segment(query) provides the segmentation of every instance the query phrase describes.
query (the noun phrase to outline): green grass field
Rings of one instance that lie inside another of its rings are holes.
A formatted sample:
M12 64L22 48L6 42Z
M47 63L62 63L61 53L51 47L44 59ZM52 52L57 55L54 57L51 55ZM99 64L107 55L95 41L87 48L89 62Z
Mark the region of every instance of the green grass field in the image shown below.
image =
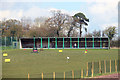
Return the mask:
M80 68L86 69L86 62L89 62L103 60L110 60L118 59L118 49L102 50L98 49L94 50L88 50L88 52L85 56L84 51L86 50L82 49L64 49L62 53L61 52L60 54L58 49L47 49L43 51L39 51L39 53L32 53L31 54L32 50L27 50L13 49L11 50L7 50L8 55L7 57L3 57L3 78L27 78L27 74L29 73L32 77L39 77L42 72L46 73L59 72L65 72L73 70L77 70L82 69ZM6 58L10 58L11 60L11 62L9 63L5 63L4 60ZM69 56L70 58L69 63L67 63L66 57ZM3 51L4 53L4 50Z

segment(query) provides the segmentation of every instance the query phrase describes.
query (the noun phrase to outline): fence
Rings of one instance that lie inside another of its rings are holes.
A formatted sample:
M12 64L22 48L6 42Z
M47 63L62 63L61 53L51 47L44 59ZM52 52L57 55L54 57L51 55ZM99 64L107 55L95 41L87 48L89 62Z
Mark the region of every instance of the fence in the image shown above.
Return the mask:
M2 45L1 45L3 50L6 49L15 49L19 48L19 42L18 44L19 40L17 37L2 37Z
M60 78L64 78L64 80L67 78L90 78L91 77L92 78L97 75L100 75L108 73L117 72L118 72L118 65L120 62L119 60L102 60L104 61L91 62L87 62L87 64L86 69L74 70L66 72L58 72L46 73L42 72L41 74L37 74L31 75L33 74L28 74L28 78L41 78L43 80L45 78L53 78L51 79Z

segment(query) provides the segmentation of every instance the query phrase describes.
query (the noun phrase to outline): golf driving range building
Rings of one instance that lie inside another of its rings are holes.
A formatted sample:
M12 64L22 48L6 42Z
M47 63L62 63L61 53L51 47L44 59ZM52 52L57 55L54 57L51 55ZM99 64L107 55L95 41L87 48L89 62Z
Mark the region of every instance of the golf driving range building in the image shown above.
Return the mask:
M35 37L31 38L23 37L25 38L20 38L20 49L28 49L37 47L38 48L53 49L58 49L56 48L61 49L109 49L110 45L110 43L109 38L105 37L84 37L86 38L80 37Z

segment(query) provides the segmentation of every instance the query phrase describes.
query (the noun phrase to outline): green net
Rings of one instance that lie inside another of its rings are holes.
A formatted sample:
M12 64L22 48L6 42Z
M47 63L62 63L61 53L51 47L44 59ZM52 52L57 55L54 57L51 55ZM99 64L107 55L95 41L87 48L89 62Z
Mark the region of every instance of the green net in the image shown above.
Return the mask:
M115 72L115 60L112 60L111 63L111 72Z
M72 78L72 71L70 71L68 72L65 73L65 78Z
M6 45L5 47L5 39L6 38L2 37L2 49L5 49Z
M117 60L117 70L119 73L120 69L120 67L119 69L120 65L120 60Z
M83 78L86 77L86 69L83 69Z
M56 72L55 74L55 78L64 78L64 72Z
M110 61L108 61L110 60L106 61L106 72L110 72Z
M43 73L43 77L46 78L53 78L53 73Z
M99 73L99 62L94 62L94 73L97 74Z
M75 70L74 73L74 78L81 78L81 70Z
M105 73L105 69L103 68L105 68L104 61L101 61L101 73Z
M16 37L2 37L2 47L3 51L5 49L14 49L19 48L18 38Z
M11 38L10 37L6 37L6 46L11 46L12 45L11 40Z
M88 77L91 77L92 73L91 71L92 67L92 62L89 62L88 65Z
M29 74L30 78L42 78L42 74Z

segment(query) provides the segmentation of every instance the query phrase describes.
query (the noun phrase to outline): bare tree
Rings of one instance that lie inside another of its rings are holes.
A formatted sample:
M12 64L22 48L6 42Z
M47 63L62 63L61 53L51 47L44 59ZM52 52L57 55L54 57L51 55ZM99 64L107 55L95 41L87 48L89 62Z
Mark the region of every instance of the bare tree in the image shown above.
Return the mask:
M28 33L30 29L32 26L32 19L29 17L25 17L25 16L21 18L21 22L23 29L23 34L24 32L23 36L26 36L24 37L28 36Z
M65 25L65 29L67 32L67 37L70 37L72 29L73 30L75 26L75 25L73 17L71 16L66 16L68 17L67 20L66 24Z
M55 27L56 29L56 33L59 38L60 35L60 31L64 28L64 24L65 24L68 17L68 15L66 14L61 13L61 11L59 10L55 11L52 11L53 16L47 20L46 21L47 26L50 27Z
M92 33L89 33L85 34L85 37L92 37L94 35Z
M53 27L49 28L45 25L41 25L41 27L37 27L35 26L31 27L29 31L27 36L30 37L35 37L33 36L38 37L55 37L57 35L55 31L56 28Z
M98 31L94 30L93 32L93 36L96 37L101 37L101 31L100 30Z
M25 30L29 30L29 29L32 25L32 19L29 17L25 17L25 16L21 18L21 23L24 29Z
M47 19L46 17L38 17L34 19L34 22L35 26L39 27L43 24L44 24Z

